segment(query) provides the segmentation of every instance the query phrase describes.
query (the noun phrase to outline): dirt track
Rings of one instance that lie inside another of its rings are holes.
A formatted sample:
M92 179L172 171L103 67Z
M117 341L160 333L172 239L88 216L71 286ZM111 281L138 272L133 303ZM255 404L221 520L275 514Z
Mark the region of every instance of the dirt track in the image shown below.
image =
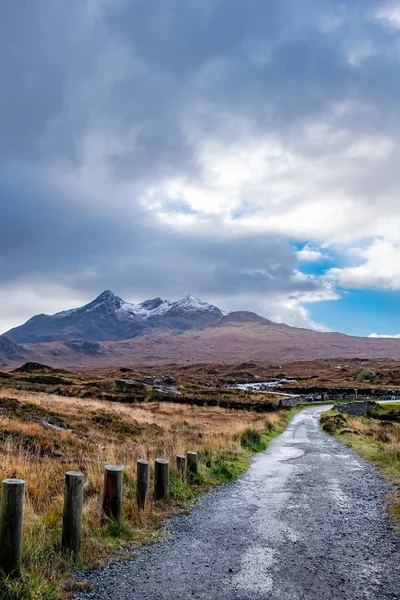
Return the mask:
M350 450L322 432L317 421L322 408L312 407L296 415L285 432L271 444L267 452L257 455L249 471L239 480L215 491L189 515L172 519L168 525L172 535L168 541L145 551L134 561L108 567L105 571L89 575L94 591L79 595L79 599L114 600L152 599L157 600L199 599L268 600L400 600L400 538L390 526L384 510L385 495L388 490L387 484L372 467Z

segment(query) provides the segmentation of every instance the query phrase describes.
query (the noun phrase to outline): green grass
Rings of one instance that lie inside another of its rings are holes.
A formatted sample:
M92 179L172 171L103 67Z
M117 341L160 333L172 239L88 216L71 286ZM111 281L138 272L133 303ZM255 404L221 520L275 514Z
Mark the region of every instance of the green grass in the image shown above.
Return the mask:
M171 472L170 479L170 499L174 502L181 504L189 502L195 499L197 495L196 490L186 482L182 482L180 478L175 474Z
M249 451L249 452L254 453L264 451L266 448L266 442L262 440L262 433L256 430L252 429L248 429L241 435L241 446Z
M59 596L57 590L52 584L48 583L42 579L34 577L28 574L24 574L21 578L17 579L2 576L0 575L0 596L1 600L59 600Z
M106 546L110 548L117 547L121 546L121 544L131 541L134 539L132 532L124 519L122 519L120 523L112 519L108 519L101 528L101 534L104 542Z
M284 431L294 415L304 408L300 405L297 406L283 413L281 418L278 424L274 428L268 427L266 428L262 435L262 440L267 446L275 438L280 435Z
M209 485L221 484L226 483L238 478L249 467L250 461L250 456L244 452L237 455L227 454L221 454L213 457L212 463L210 467L204 469L203 475L205 483Z
M392 402L394 403L386 404L378 404L377 408L374 411L374 415L378 416L383 414L392 413L399 413L400 415L400 402Z

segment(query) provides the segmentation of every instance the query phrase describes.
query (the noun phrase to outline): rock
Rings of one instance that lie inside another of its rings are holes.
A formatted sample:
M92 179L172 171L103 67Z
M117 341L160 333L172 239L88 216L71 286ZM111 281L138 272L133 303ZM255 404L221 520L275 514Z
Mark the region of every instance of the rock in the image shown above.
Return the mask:
M171 386L178 387L180 383L179 379L177 377L173 376L167 376L163 378L163 384L167 386Z
M375 402L371 401L365 402L352 402L344 404L339 404L335 406L336 410L344 413L349 415L360 416L366 415L374 411L374 410L379 405Z

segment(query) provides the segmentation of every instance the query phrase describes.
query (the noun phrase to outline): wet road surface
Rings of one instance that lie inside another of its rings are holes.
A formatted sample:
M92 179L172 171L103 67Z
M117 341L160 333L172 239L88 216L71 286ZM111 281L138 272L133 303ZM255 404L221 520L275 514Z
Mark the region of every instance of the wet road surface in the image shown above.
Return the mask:
M400 600L400 536L393 531L384 512L385 496L390 489L374 468L333 438L323 433L318 423L322 407L312 407L302 411L295 416L284 433L272 442L267 451L256 456L250 470L238 481L215 490L189 515L171 519L168 528L172 533L169 540L140 553L136 560L108 567L103 571L90 574L93 591L76 596L81 600L157 600L199 599L266 600Z

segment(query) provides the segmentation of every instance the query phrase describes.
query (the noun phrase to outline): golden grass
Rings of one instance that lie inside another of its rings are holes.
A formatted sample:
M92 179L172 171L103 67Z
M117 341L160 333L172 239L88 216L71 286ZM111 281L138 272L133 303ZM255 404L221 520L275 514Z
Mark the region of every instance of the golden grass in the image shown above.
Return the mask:
M64 476L66 470L81 470L85 475L85 491L83 540L80 561L84 566L100 567L109 553L131 542L146 543L154 539L164 518L176 510L176 506L194 497L195 493L213 483L220 483L235 476L247 466L250 454L241 446L241 436L250 429L260 432L274 431L287 420L287 413L282 412L266 414L164 403L149 403L133 405L6 389L0 392L0 479L12 477L24 479L26 483L26 507L24 527L24 571L42 586L40 594L36 584L31 586L36 595L17 593L8 597L41 600L56 597L56 593L71 574L71 564L61 557L59 550L62 515ZM143 457L152 462L157 455L170 459L173 473L175 465L175 456L188 450L198 451L200 455L203 487L184 486L173 478L170 503L164 504L150 502L145 514L140 514L135 506L136 460ZM124 487L123 520L119 529L112 523L101 525L101 502L104 464L115 464L124 466ZM62 422L67 429L62 430L51 427ZM43 586L43 582L50 582L50 587Z

